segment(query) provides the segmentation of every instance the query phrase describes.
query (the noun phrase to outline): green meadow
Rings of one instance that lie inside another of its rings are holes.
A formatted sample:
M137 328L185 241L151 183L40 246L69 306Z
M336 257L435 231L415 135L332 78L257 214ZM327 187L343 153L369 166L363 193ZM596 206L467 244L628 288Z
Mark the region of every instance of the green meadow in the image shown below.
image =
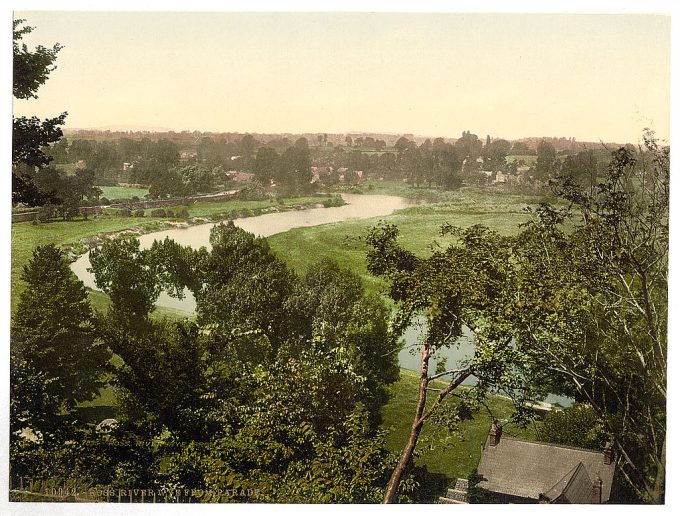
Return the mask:
M105 197L110 200L117 199L131 199L134 197L138 197L142 201L149 192L149 188L122 187L116 186L98 186L102 191L102 197Z
M378 294L385 286L384 281L367 274L365 259L367 249L365 238L369 229L382 221L396 225L400 232L399 241L404 247L421 256L427 255L433 247L446 245L452 242L452 236L442 237L440 231L442 225L447 223L463 227L479 224L486 225L502 234L509 235L518 231L521 224L527 221L530 215L524 209L547 199L543 197L513 194L493 189L462 189L451 192L424 188L410 188L395 182L386 184L372 183L363 186L364 191L377 194L399 195L413 199L414 205L384 217L348 221L305 228L297 228L268 238L273 250L285 261L299 273L304 273L309 267L323 258L330 258L360 275L367 290ZM430 199L432 204L418 204L418 199Z

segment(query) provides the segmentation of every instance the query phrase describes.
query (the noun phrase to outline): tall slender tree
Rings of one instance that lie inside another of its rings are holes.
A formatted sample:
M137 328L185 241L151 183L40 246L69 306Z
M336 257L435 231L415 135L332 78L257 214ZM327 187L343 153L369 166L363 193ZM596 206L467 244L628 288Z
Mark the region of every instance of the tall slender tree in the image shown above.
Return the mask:
M60 250L51 245L36 247L32 257L24 268L22 277L26 287L20 298L11 326L12 350L16 361L12 363L13 374L18 382L12 385L12 404L35 403L35 398L23 399L27 389L46 401L40 413L18 407L16 412L40 429L55 426L60 411L71 409L77 403L93 399L102 385L102 377L109 355L107 348L97 340L95 319L83 283L74 276Z

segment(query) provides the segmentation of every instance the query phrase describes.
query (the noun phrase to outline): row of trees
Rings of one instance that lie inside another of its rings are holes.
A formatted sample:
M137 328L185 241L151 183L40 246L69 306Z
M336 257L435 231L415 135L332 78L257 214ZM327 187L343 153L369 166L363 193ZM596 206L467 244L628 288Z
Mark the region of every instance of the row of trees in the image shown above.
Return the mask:
M485 145L477 136L467 131L452 145L441 138L426 140L419 146L403 137L395 143L395 152L367 153L338 146L332 153L309 147L306 139L300 138L293 144L283 140L264 145L248 134L236 142L204 137L198 140L196 156L180 162L180 151L176 144L166 139L159 140L122 138L116 141L75 140L69 144L63 137L46 152L58 162L86 163L88 169L94 170L96 184L115 184L120 180L152 186L152 196L183 195L211 191L215 185L224 183L226 170L254 171L258 181L265 185L273 181L285 190L293 193L308 190L311 177L310 167L314 165L348 169L350 173L360 170L375 177L402 179L415 186L436 186L448 189L458 188L463 184L486 184L489 178L483 173L500 171L518 175L517 162L507 163L506 158L512 152L530 154L528 148L520 142L514 144L502 139L492 140L488 137ZM544 183L558 175L572 175L580 182L596 183L606 164L602 157L591 150L586 150L560 158L552 145L544 140L538 146L536 163L524 178L525 182L537 181ZM338 183L338 177L328 176L322 182L328 185ZM122 172L123 162L129 163L129 171Z

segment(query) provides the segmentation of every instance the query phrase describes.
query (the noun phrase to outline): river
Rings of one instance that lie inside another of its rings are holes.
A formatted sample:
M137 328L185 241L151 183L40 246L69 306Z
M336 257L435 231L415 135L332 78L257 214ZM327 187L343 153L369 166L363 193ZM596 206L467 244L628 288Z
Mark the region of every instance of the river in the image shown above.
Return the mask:
M234 219L235 225L255 235L265 237L284 232L294 228L308 227L354 219L363 219L389 215L396 210L413 205L414 201L395 196L350 194L341 194L347 204L339 207L305 209L266 214L258 216ZM167 236L182 245L188 245L197 249L203 246L210 249L209 239L211 230L217 223L208 223L191 226L181 227L138 236L141 248L149 248L155 240L164 240ZM93 274L88 271L90 264L88 251L71 264L71 268L87 287L98 291ZM186 296L183 300L175 299L162 292L156 305L191 312L195 312L195 300L190 292L186 291Z
M306 209L266 214L258 216L234 219L235 225L258 236L266 237L300 227L308 227L354 219L364 219L389 215L398 209L404 208L419 202L395 196L376 195L342 194L343 198L347 204L340 207ZM191 226L181 227L139 236L140 248L149 248L155 240L164 240L167 236L180 244L198 248L204 246L209 249L210 231L217 223L208 223ZM417 344L423 330L422 325L416 323L407 329L403 337L405 346L399 354L399 366L415 371L419 369L420 355L411 351L418 351ZM474 336L467 330L456 345L438 352L438 357L445 357L447 369L455 368L463 361L472 357L474 353ZM176 309L191 313L195 311L195 301L192 294L186 289L184 299L180 300L161 293L156 305ZM97 290L93 274L88 271L90 264L88 251L71 264L71 268L87 287ZM546 401L568 404L567 398L555 397ZM431 360L431 372L435 372L436 360ZM464 384L475 384L476 379L471 377Z

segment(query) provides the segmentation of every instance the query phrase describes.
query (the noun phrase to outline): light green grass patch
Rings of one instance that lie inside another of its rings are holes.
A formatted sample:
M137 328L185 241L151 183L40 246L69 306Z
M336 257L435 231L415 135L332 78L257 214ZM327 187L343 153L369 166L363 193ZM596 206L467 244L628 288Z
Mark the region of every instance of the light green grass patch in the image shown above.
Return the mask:
M102 197L105 197L110 200L117 199L130 199L137 196L142 201L149 192L148 188L121 187L115 186L98 186L102 191Z
M539 202L543 198L534 196L504 194L475 190L467 190L463 192L445 192L449 200L435 204L418 205L398 211L388 216L370 219L345 221L326 225L295 229L268 237L272 249L290 266L300 273L306 272L309 267L323 258L329 258L359 274L367 290L378 294L385 291L386 281L370 276L366 268L366 253L368 249L365 243L365 238L369 229L382 221L396 225L400 231L399 244L419 256L427 256L433 248L447 246L453 242L452 236L441 236L440 231L442 225L447 223L463 227L467 227L477 224L485 225L505 235L518 233L521 224L528 220L529 215L524 211L525 207Z
M428 471L445 475L450 485L457 478L467 478L478 465L481 454L481 447L484 443L493 418L487 411L476 413L473 419L461 423L457 432L452 433L445 427L430 421L425 423L416 451L415 465L427 466ZM382 410L382 427L386 432L386 447L395 453L400 453L407 441L415 412L418 393L419 374L402 368L399 380L391 386L392 397ZM509 417L513 411L512 403L507 399L497 396L489 396L488 407L495 418L502 420ZM503 428L504 434L532 440L536 440L536 431L534 425L524 429L512 424L506 424ZM434 388L444 388L446 383L435 381L430 384ZM435 392L428 397L433 399Z

